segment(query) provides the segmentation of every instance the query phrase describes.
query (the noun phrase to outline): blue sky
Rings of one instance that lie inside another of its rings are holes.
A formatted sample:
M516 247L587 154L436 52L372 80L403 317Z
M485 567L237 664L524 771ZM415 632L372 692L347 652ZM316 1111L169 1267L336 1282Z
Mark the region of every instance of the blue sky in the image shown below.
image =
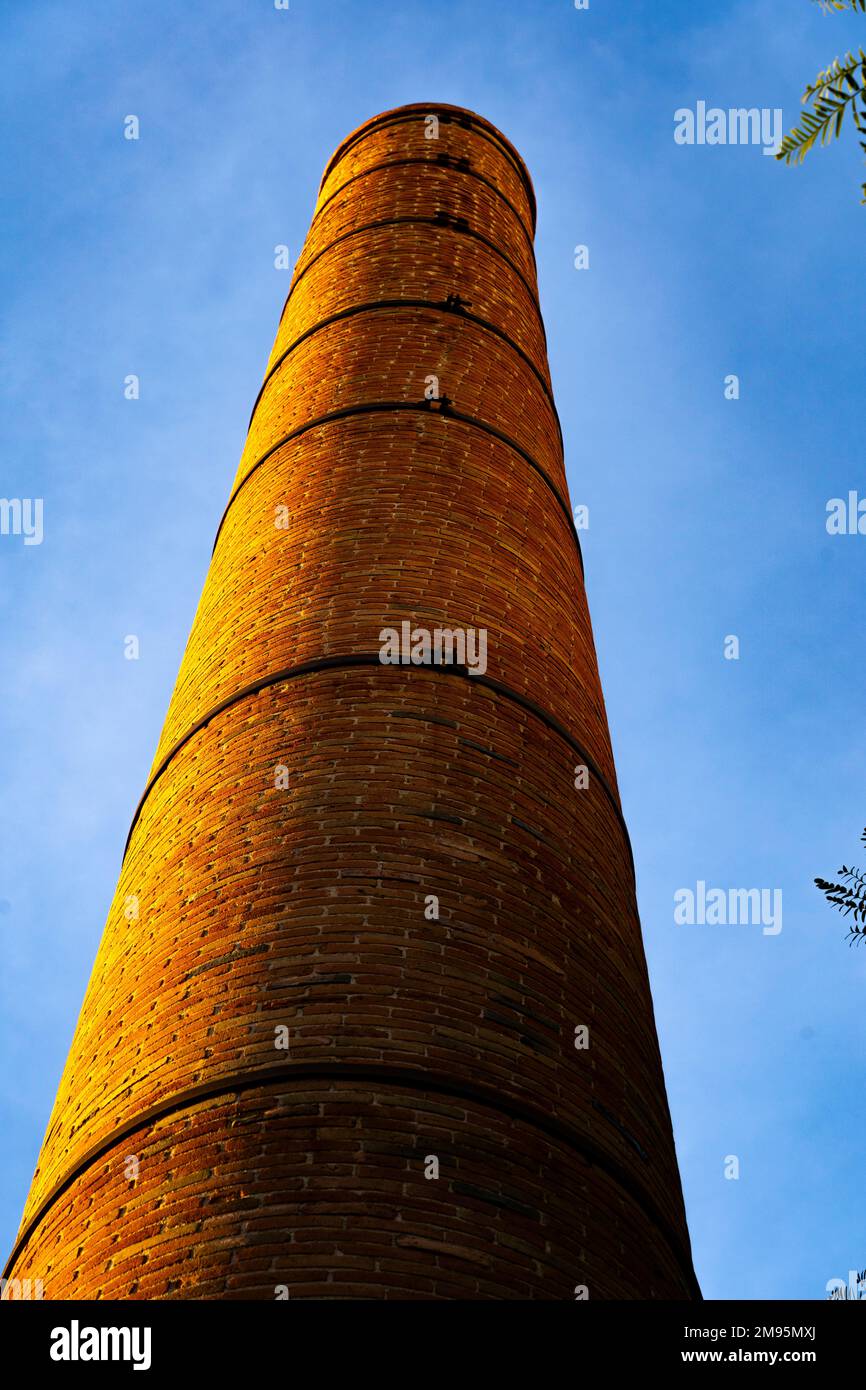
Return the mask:
M822 1298L826 1281L866 1265L863 1183L866 949L853 951L811 881L857 859L865 815L862 633L866 537L827 535L826 501L866 487L862 447L864 283L860 153L851 136L792 171L750 146L677 146L673 113L688 105L781 107L789 129L805 82L841 50L866 41L866 16L824 17L810 1L593 0L583 13L569 0L292 0L288 14L266 0L134 4L18 2L2 14L3 303L1 496L44 498L44 543L0 536L0 1249L10 1249L111 896L132 811L145 781L290 277L273 266L276 243L300 252L324 163L349 130L386 107L425 100L465 104L496 122L525 156L537 189L539 284L573 499L591 508L584 544L588 588L626 818L633 838L645 940L698 1275L707 1298ZM674 925L673 893L701 880L712 886L781 888L784 929ZM123 379L140 375L141 400L124 400ZM139 635L141 660L124 660L124 636ZM590 270L574 270L575 244L590 246ZM141 118L140 141L122 138L128 113ZM723 659L726 635L740 637L740 660ZM724 378L739 375L740 400L724 399ZM740 1158L739 1180L724 1179L725 1156Z

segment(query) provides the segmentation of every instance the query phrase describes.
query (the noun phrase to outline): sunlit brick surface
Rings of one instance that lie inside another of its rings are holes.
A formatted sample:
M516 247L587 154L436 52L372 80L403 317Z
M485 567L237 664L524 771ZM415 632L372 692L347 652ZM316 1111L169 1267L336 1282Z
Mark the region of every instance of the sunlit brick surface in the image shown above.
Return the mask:
M405 108L367 123L331 161L291 289L70 1052L7 1275L42 1280L47 1298L313 1298L575 1298L671 1298L696 1296L634 892L538 310L532 252L535 201L518 155L486 121L451 108ZM412 626L486 629L487 672L380 665L379 632L408 620ZM589 787L575 789L575 767L587 764ZM589 1027L589 1049L574 1048L577 1027ZM424 397L432 375L447 403Z

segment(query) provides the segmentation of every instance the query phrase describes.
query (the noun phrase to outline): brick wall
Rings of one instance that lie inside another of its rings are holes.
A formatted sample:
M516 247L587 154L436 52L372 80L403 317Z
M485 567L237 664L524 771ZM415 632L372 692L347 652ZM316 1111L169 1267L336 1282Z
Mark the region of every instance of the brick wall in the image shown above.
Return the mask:
M136 812L118 885L7 1274L42 1279L46 1298L274 1298L283 1287L294 1298L546 1298L671 1298L696 1296L636 903L546 356L533 256L535 201L522 160L487 121L453 108L408 107L374 119L346 141L329 165L294 277L143 800ZM487 669L381 665L379 632L407 620L413 627L486 629ZM575 788L575 767L589 768L588 786Z

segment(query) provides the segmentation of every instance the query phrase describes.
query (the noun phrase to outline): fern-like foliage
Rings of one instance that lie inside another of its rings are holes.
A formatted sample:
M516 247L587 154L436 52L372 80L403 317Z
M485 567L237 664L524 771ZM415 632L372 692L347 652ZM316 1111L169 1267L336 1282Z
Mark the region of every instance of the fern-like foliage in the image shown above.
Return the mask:
M833 882L820 878L815 879L816 886L825 894L827 901L845 916L851 918L849 925L849 944L866 940L866 875L852 867L843 866L837 872L840 882ZM861 836L861 842L866 844L866 828Z
M811 104L811 109L804 114L800 125L791 130L781 143L776 158L788 164L800 164L818 140L823 145L840 135L846 111L850 108L862 151L866 152L866 53L861 46L857 53L847 52L844 59L836 58L829 68L820 72L814 82L807 86L802 99L803 104ZM851 9L866 14L866 0L816 0L826 13ZM862 202L866 206L866 182L862 186Z

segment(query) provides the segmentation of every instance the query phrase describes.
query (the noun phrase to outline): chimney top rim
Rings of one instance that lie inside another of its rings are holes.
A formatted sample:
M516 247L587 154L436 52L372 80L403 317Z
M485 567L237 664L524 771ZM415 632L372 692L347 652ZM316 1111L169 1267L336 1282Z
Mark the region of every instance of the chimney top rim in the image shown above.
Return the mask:
M353 144L378 127L391 123L396 119L416 113L456 116L478 126L494 138L514 165L525 186L530 207L533 235L536 229L537 209L534 187L526 164L518 150L496 125L470 108L442 102L415 102L388 109L368 118L350 132L338 145L326 166L320 182L319 193L334 168Z

